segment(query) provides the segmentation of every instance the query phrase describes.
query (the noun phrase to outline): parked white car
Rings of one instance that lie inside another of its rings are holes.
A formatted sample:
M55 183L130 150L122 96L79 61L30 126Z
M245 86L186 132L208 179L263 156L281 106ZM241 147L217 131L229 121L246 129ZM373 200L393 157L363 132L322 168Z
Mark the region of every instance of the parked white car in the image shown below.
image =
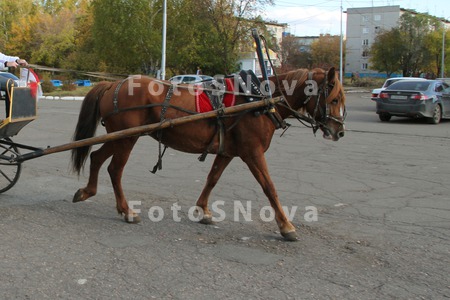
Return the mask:
M374 89L371 94L371 100L377 101L376 100L381 92L395 82L402 80L428 80L424 78L414 77L395 77L393 78L389 78L386 80L381 88Z
M190 74L186 75L178 75L173 77L169 79L170 82L174 84L200 84L207 81L211 81L215 79L214 78L210 76L204 75L193 75Z

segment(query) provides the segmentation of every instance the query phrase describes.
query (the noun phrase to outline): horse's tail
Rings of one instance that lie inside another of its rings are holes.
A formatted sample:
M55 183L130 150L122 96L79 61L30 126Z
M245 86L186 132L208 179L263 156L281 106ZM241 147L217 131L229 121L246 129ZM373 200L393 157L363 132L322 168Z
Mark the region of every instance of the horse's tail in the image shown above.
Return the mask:
M92 137L94 136L100 120L100 113L99 106L100 100L107 89L111 88L112 82L100 82L93 87L86 95L81 106L79 117L73 137L73 141L76 141ZM72 170L79 175L85 163L92 146L85 146L72 149L71 153L72 159Z

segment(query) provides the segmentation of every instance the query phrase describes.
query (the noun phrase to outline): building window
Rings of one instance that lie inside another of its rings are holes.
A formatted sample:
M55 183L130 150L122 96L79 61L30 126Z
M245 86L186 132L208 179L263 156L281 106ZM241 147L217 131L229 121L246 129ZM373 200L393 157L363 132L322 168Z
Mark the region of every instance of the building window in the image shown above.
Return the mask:
M364 57L364 58L369 56L369 52L366 50L362 52L362 57Z
M376 34L380 33L381 29L381 27L379 26L375 26L375 32Z
M363 47L364 46L368 46L369 44L369 40L367 39L363 39L362 42Z
M362 28L362 33L364 34L368 34L369 32L369 28L365 27Z
M361 66L362 71L363 70L367 70L368 68L368 64L366 63L362 63Z
M364 22L368 22L369 21L369 17L367 15L363 15L362 17L362 21Z
M374 17L374 21L380 21L381 19L381 15L377 14L375 14Z

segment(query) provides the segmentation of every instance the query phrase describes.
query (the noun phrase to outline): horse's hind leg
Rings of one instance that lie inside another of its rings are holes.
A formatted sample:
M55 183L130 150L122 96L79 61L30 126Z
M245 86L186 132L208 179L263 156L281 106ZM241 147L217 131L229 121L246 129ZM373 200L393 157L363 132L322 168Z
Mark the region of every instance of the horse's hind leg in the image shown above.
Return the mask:
M198 200L196 205L203 210L203 217L200 222L204 224L212 224L212 215L208 208L208 200L212 190L216 185L224 170L232 160L232 157L226 157L221 155L217 155L215 159L209 174L208 173L207 181L203 190Z
M280 230L281 235L287 240L292 241L298 240L295 228L288 219L285 214L280 203L275 187L270 177L268 170L267 164L263 152L243 157L242 156L243 161L247 164L250 170L256 179L260 184L265 194L268 198L272 207L275 212L275 217Z
M136 213L129 208L122 187L121 180L124 168L128 160L130 154L138 138L139 137L133 137L124 139L114 142L114 153L111 162L108 167L108 172L110 176L111 180L113 186L116 199L116 206L118 213L124 215L125 222L132 223L139 223L141 219Z
M113 154L113 149L111 143L106 143L101 146L98 150L92 152L90 156L90 170L88 183L86 187L78 190L74 196L73 202L78 202L83 201L93 196L97 193L98 177L99 171L104 162Z

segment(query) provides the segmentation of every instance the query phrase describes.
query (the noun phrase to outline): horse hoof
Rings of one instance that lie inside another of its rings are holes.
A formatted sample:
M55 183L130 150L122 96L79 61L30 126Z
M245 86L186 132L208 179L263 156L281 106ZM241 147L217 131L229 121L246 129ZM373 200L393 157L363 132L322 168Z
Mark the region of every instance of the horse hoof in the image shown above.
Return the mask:
M79 202L84 201L83 197L83 193L82 189L79 189L75 194L73 198L73 201L71 202L75 203Z
M203 216L203 218L198 222L205 225L212 225L213 223L212 216Z
M281 234L287 242L288 241L292 242L296 241L299 241L299 238L296 232L294 231L290 231L292 232L282 233Z
M137 224L141 222L141 219L139 215L135 214L129 214L131 215L125 214L124 217L125 222L129 223L130 224Z

